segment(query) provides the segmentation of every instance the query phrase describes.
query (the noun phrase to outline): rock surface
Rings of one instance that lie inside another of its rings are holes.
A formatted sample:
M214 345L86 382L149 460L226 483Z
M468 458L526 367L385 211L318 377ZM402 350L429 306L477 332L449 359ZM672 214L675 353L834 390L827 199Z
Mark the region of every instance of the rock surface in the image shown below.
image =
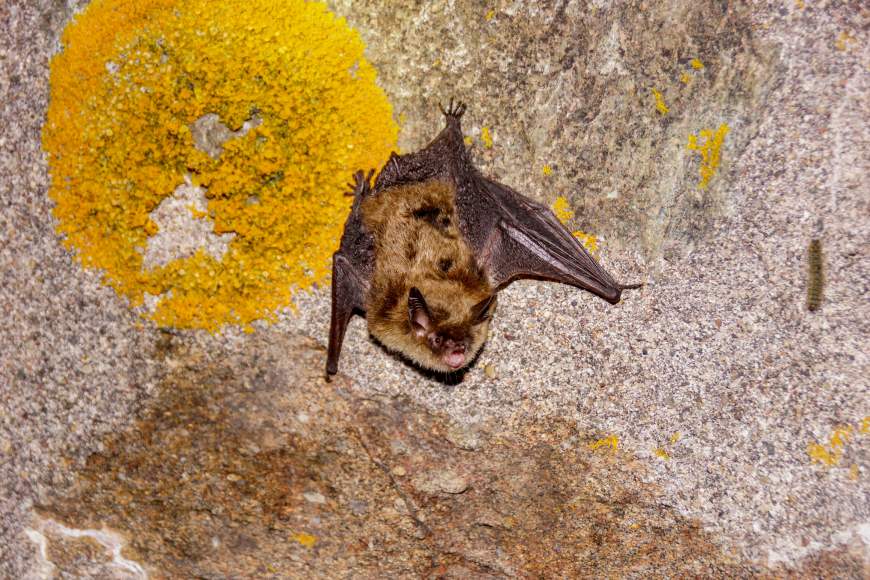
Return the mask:
M461 383L448 385L423 377L369 342L361 319L351 325L342 362L343 375L329 386L320 379L328 316L328 292L299 297L299 310L249 336L232 328L222 335L162 332L143 322L92 272L82 270L58 243L45 192L49 181L38 138L47 103L48 59L77 2L8 0L0 5L0 277L0 352L0 576L11 577L312 576L596 576L867 577L870 558L868 332L868 241L868 11L862 3L575 2L505 3L436 2L411 8L371 1L330 3L361 32L402 125L402 150L419 148L441 127L435 104L455 94L471 105L464 125L481 170L548 204L563 194L577 214L569 226L598 236L603 264L621 279L648 281L614 308L567 287L518 283L504 293L486 351ZM700 157L686 147L690 135L728 124L718 169L705 189L698 189ZM827 291L819 312L804 308L806 246L812 237L823 240ZM659 112L655 88L669 112Z

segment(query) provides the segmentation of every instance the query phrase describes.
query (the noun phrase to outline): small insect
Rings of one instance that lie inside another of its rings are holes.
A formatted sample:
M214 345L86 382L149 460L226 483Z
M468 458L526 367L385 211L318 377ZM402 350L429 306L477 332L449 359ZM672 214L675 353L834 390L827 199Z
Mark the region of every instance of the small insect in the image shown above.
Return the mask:
M820 239L812 239L809 244L807 254L808 254L807 289L807 309L812 312L820 308L824 292L824 271L822 245Z
M623 290L641 285L619 285L562 225L550 209L482 175L472 164L463 139L460 122L466 106L452 103L444 113L447 127L426 147L419 152L398 156L394 152L372 184L373 171L355 173L353 188L354 201L339 248L333 257L332 306L326 378L336 373L345 331L353 313L365 314L371 334L386 347L429 369L446 373L457 371L471 363L487 339L489 324L495 310L497 293L514 281L527 278L565 283L582 288L616 305Z

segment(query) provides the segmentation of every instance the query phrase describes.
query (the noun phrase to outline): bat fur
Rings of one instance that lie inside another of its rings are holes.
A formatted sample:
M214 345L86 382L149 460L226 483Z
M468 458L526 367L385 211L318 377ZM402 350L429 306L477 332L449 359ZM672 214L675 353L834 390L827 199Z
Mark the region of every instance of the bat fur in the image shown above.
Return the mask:
M569 284L588 291L613 304L619 303L622 290L640 286L618 284L559 222L548 208L480 174L471 162L463 141L460 122L466 106L452 103L444 113L448 125L425 149L402 156L393 154L372 184L373 172L354 174L354 201L339 248L333 259L332 310L327 365L327 378L336 373L346 327L353 314L366 315L370 332L385 346L427 368L445 372L458 370L472 361L486 339L497 292L516 280L532 278Z

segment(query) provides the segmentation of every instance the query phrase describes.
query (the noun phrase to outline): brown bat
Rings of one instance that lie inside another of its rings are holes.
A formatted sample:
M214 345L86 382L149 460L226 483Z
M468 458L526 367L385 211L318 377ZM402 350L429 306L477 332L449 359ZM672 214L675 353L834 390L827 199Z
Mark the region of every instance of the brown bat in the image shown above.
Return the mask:
M517 279L535 279L565 283L587 290L613 304L619 303L622 290L641 286L618 284L562 225L548 208L482 175L473 165L464 144L460 123L466 105L451 103L445 112L446 127L425 149L406 155L392 155L371 186L373 173L356 172L353 193L355 197L339 249L333 256L332 307L326 378L335 374L348 321L356 312L367 317L369 332L386 347L427 368L442 372L458 371L472 361L487 338L489 320L495 308L495 294Z

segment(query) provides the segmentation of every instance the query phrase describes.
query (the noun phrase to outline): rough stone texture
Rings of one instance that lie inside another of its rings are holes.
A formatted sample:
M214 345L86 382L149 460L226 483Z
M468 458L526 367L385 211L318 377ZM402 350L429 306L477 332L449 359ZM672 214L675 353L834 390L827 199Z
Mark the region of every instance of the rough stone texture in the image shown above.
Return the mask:
M370 343L361 320L352 323L342 363L346 376L327 386L319 378L329 316L326 292L299 298L300 312L250 336L231 328L221 337L163 333L140 321L94 272L81 271L54 235L39 133L47 103L47 61L76 2L8 0L0 5L0 309L0 575L136 576L134 561L155 576L309 575L487 576L592 574L865 577L869 574L868 440L858 425L870 413L868 207L868 11L861 2L653 3L634 2L424 3L333 2L334 9L360 31L404 126L400 146L407 151L426 143L441 125L434 104L454 94L471 104L465 127L482 170L545 202L565 194L579 214L571 226L600 236L603 263L623 280L646 279L647 287L613 308L570 288L522 282L504 292L490 341L477 366L456 386L425 378ZM728 122L722 166L707 190L698 190L698 157L686 149L687 135ZM827 284L823 307L812 315L805 310L805 249L811 237L823 239ZM844 424L854 428L838 466L812 464L806 448ZM59 533L59 522L73 530L108 528L127 538L120 560L104 544ZM619 436L618 454L589 444L610 433ZM651 88L660 90L671 111L662 117L655 109ZM480 138L485 127L494 136L491 149Z

